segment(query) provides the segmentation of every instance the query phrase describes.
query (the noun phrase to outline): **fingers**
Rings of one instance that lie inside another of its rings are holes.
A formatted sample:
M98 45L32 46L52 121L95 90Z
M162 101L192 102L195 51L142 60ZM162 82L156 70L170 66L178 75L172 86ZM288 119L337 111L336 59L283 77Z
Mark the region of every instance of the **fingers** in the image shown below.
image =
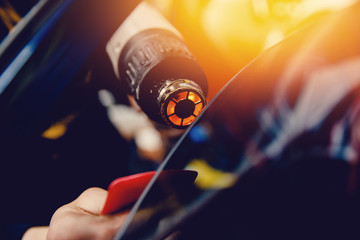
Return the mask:
M31 227L33 228L29 228L25 233L22 238L22 240L46 240L46 236L48 231L48 227Z
M112 239L116 232L123 224L127 216L128 212L124 212L114 215L99 215L105 202L107 195L107 191L99 188L91 188L82 193L77 199L70 203L59 208L52 217L49 230L47 237L48 240L57 239L57 240L64 239Z

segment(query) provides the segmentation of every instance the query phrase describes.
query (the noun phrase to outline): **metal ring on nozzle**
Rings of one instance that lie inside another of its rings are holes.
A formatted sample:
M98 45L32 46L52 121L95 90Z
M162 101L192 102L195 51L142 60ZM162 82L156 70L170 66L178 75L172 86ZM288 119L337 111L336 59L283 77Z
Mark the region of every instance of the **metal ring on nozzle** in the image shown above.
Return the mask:
M178 79L180 80L170 81L166 82L160 91L158 100L160 105L161 111L161 115L164 121L170 125L175 128L185 128L191 124L196 118L200 113L206 104L206 100L204 95L201 89L197 84L190 80L184 79Z

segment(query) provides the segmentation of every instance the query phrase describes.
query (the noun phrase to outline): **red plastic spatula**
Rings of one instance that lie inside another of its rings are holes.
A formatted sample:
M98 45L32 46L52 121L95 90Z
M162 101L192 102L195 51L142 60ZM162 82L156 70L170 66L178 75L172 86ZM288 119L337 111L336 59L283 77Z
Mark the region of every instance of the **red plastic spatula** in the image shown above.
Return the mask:
M108 195L104 206L102 210L101 214L110 214L115 212L135 202L139 198L141 194L156 172L154 171L150 171L119 178L113 181L109 186L108 191ZM192 182L196 179L197 175L197 171L187 170L163 170L159 176L158 181L165 181L169 180L173 181L175 180L179 182L181 181L188 182Z

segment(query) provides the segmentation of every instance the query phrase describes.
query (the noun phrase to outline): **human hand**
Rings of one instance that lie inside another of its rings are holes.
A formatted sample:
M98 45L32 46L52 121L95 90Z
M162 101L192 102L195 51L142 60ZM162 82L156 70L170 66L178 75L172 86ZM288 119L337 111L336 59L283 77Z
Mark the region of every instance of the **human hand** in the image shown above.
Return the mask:
M55 239L59 240L64 239L70 240L83 239L112 239L125 220L128 212L124 212L112 215L99 215L105 203L107 196L107 191L99 188L90 188L83 192L77 199L70 203L59 208L54 214L49 227L41 227L31 228L23 235L23 240L38 240L45 239L50 240Z

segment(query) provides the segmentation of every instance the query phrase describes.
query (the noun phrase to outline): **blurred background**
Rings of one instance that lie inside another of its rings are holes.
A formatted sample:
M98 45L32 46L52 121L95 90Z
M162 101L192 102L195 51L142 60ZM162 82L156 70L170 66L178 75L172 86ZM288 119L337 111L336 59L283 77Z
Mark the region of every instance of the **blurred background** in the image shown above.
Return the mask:
M350 6L358 0L319 0L315 1L309 0L181 0L146 0L152 4L180 31L189 47L204 69L209 81L209 92L208 99L212 98L226 82L247 64L263 51L282 40L282 39L298 29L332 12ZM0 39L3 39L16 24L31 8L38 0L1 0L0 11L1 22L0 31Z
M309 0L185 0L181 1L175 0L150 0L149 2L155 5L176 27L183 35L190 48L206 72L209 83L209 98L212 98L223 85L241 69L263 51L280 41L285 37L304 26L332 12L353 5L357 0L319 0L315 1Z

